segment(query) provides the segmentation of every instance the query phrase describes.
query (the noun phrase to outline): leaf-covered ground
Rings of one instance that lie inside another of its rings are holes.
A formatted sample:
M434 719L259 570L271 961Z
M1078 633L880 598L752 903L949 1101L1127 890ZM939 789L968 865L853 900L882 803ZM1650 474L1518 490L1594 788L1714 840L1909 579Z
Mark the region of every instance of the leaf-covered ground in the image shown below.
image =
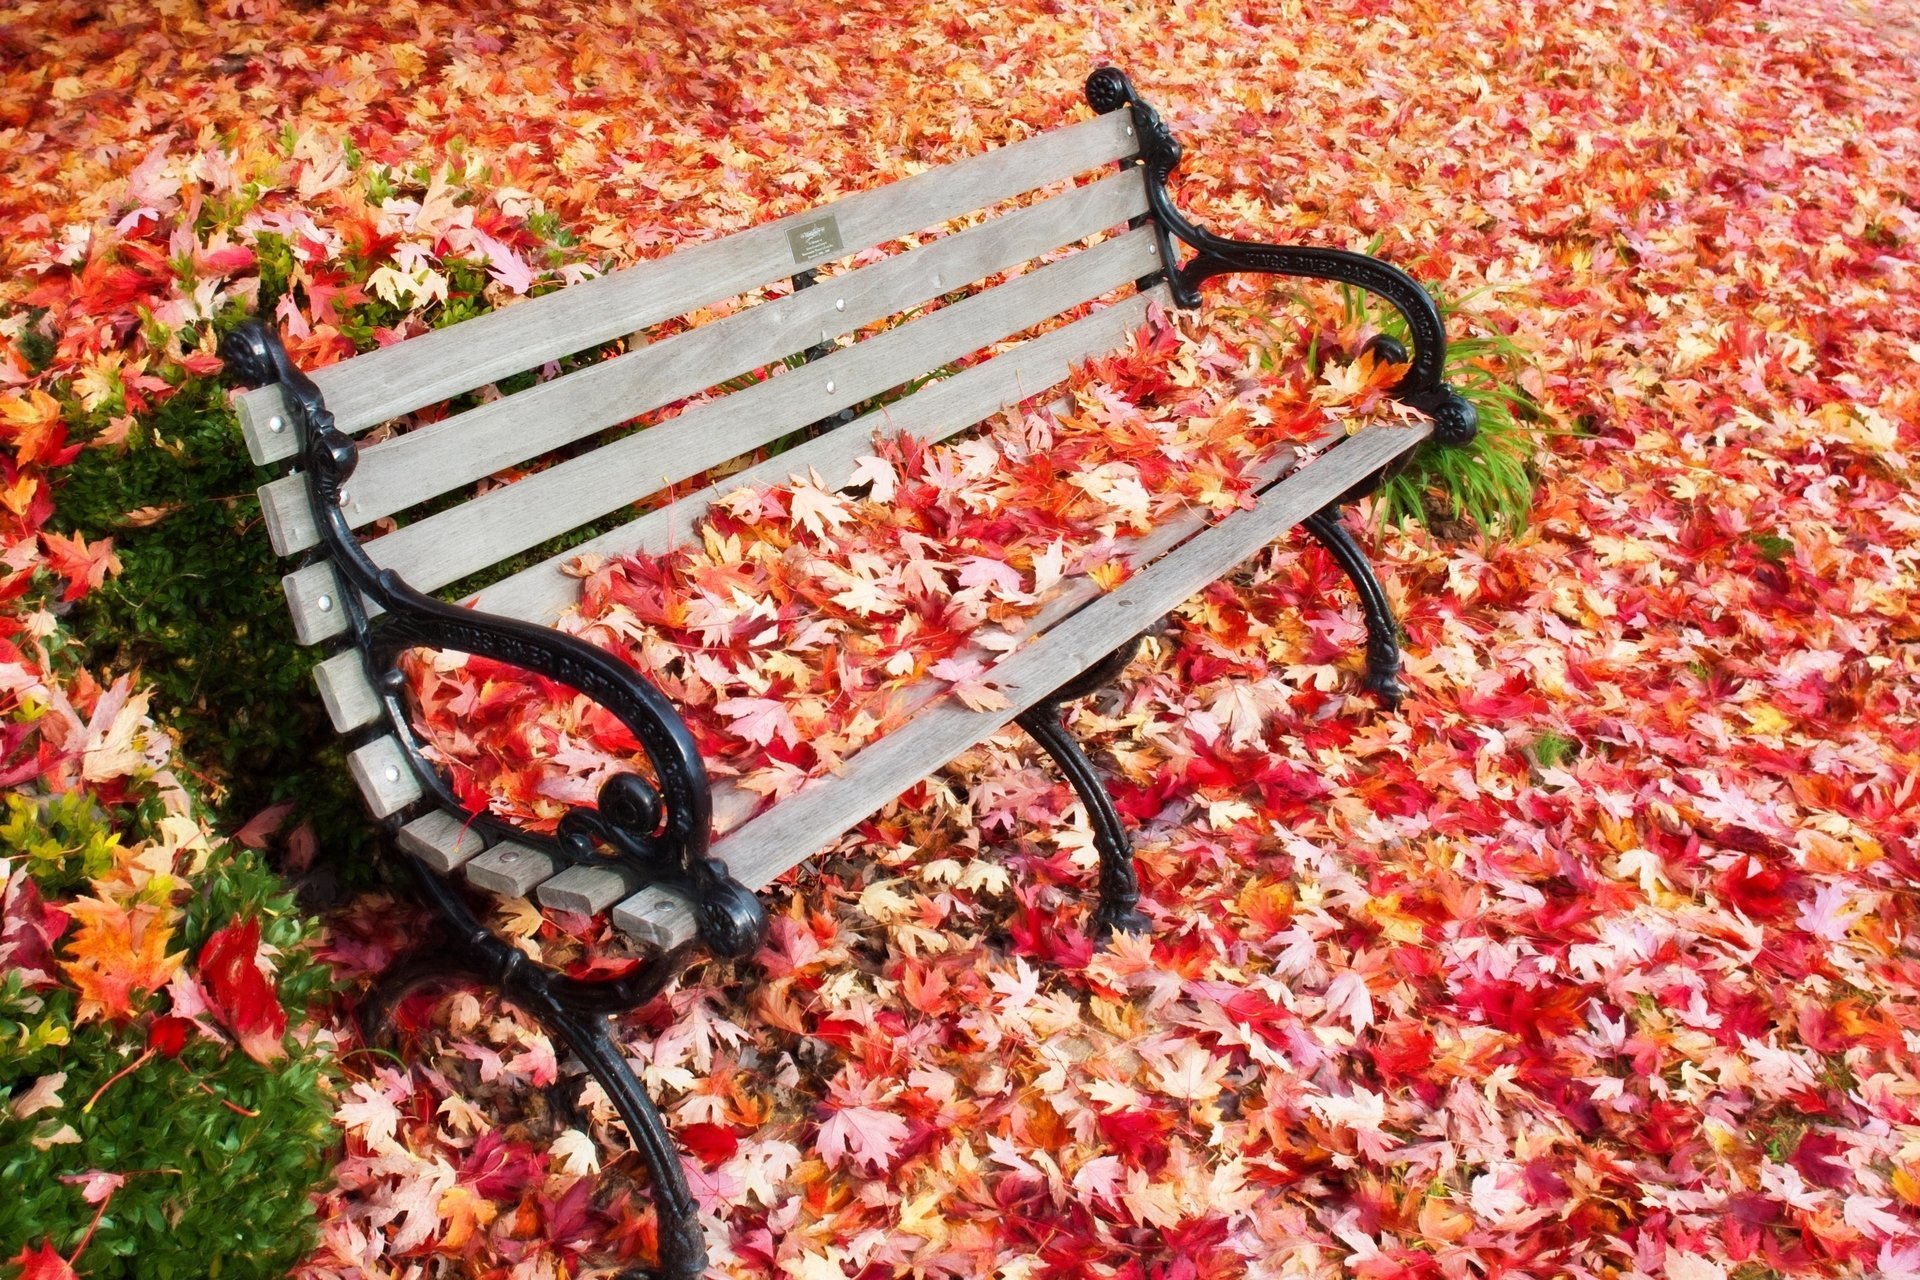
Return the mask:
M1381 251L1464 301L1460 321L1512 336L1539 361L1527 385L1557 428L1530 531L1504 546L1386 535L1380 550L1407 628L1413 698L1391 715L1355 692L1357 619L1339 575L1319 553L1283 547L1189 603L1120 684L1076 713L1137 823L1155 936L1095 954L1081 933L1091 848L1069 789L1012 739L974 751L778 891L772 944L750 965L697 968L674 996L628 1021L629 1045L681 1136L721 1271L740 1275L838 1276L1809 1275L1920 1273L1916 850L1916 551L1920 38L1909 17L1843 3L1106 5L1056 1L914 6L276 5L79 7L48 0L0 16L0 143L4 143L0 505L37 528L61 428L109 449L183 378L208 372L207 320L266 289L302 360L317 361L594 267L655 255L1079 117L1079 84L1100 63L1124 65L1188 145L1180 199L1221 229ZM361 1054L337 1114L348 1138L306 1276L572 1275L651 1247L640 1205L581 1180L599 1100L570 1087L548 1041L469 996L410 1012L433 1065L410 1072ZM364 899L335 920L330 956L357 978L405 941L404 911ZM106 553L28 536L7 564L96 582ZM1286 291L1245 289L1232 304L1299 311ZM537 948L564 942L525 913L508 919Z

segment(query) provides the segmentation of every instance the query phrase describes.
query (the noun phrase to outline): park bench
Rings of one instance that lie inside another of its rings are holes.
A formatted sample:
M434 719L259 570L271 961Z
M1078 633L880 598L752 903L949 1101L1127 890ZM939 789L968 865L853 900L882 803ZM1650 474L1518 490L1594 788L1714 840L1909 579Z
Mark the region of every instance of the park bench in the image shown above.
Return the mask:
M1094 118L303 374L264 325L246 321L223 344L245 440L256 462L289 470L259 491L274 548L305 561L283 580L299 640L331 649L315 675L365 801L457 942L397 966L366 1006L375 1031L404 994L463 969L542 1019L601 1082L647 1162L660 1223L660 1271L678 1278L702 1271L705 1249L670 1135L612 1039L607 1015L653 998L695 951L749 955L767 925L757 891L984 738L1017 721L1063 769L1090 814L1101 861L1095 931L1145 929L1128 835L1093 766L1065 729L1059 706L1110 679L1148 625L1296 525L1327 546L1360 591L1368 627L1368 685L1390 701L1399 695L1396 625L1386 599L1338 512L1429 435L1458 444L1474 434L1473 408L1442 383L1446 339L1437 308L1411 276L1364 254L1233 242L1195 227L1174 206L1165 187L1181 148L1121 72L1107 67L1086 85ZM1413 349L1385 342L1387 359L1411 362L1395 393L1425 420L1374 426L1260 462L1258 504L1211 522L1201 513L1162 524L1128 547L1134 574L1110 593L1083 578L1064 580L992 674L1009 705L986 711L934 696L904 725L762 812L757 797L711 780L690 732L644 673L550 625L578 596L568 563L582 553L661 555L725 492L810 471L845 486L877 428L942 439L1059 385L1075 364L1122 346L1155 304L1192 308L1206 279L1232 271L1336 280L1380 295L1403 316ZM621 773L544 837L464 809L415 736L397 661L416 646L479 655L533 670L606 706L643 745L652 777ZM642 946L645 962L617 981L586 982L544 969L488 930L469 898L474 890L531 898L550 908L610 917ZM568 356L617 354L361 447L351 436ZM621 511L634 517L452 602L431 595ZM804 443L640 515L644 499L812 427ZM996 216L885 257L867 252L965 216L1012 204ZM643 330L735 298L751 303L649 342ZM606 440L610 431L648 411L703 396L674 418ZM462 501L476 483L551 453L560 461ZM356 530L398 514L398 527L363 541ZM789 360L776 377L738 377Z

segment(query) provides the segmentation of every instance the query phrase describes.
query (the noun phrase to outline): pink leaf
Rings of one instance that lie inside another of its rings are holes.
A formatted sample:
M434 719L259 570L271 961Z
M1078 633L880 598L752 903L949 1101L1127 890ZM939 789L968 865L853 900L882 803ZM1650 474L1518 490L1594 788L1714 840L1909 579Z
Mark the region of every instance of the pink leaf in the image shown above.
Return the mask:
M278 831L284 824L294 807L294 801L287 801L267 807L259 812L234 834L234 839L249 848L264 849L268 838Z
M757 745L766 746L777 733L788 746L794 746L799 740L799 734L784 703L776 699L743 697L730 699L716 703L714 709L732 720L730 728L742 738Z
M866 1107L856 1106L839 1109L821 1124L816 1147L830 1166L837 1167L844 1158L877 1172L888 1167L900 1145L909 1134L904 1121L889 1113Z
M536 276L526 262L505 245L482 232L475 232L475 241L485 254L489 262L489 275L518 295L527 293Z

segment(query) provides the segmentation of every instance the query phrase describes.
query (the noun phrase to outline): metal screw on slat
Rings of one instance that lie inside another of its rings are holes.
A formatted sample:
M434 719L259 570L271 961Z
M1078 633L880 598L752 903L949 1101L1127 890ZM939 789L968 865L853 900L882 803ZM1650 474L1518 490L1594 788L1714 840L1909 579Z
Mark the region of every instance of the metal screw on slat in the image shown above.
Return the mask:
M829 378L825 385L825 390L830 393L835 390L835 382Z
M837 299L835 305L836 311L845 311L845 299Z
M390 783L397 783L400 779L400 770L395 766L389 765L385 771L386 780Z
M271 432L278 433L282 432L285 427L285 421L280 415L274 415L269 418L268 423L268 428Z
M330 595L323 594L318 596L315 603L319 611L324 612L330 611L333 606L333 602Z

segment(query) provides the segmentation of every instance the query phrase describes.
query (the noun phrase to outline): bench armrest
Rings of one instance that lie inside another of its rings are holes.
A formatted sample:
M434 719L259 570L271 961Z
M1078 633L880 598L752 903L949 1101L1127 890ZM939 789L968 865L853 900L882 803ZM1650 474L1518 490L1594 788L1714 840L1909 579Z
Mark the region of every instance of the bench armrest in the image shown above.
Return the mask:
M1217 235L1190 222L1174 204L1166 183L1183 156L1182 148L1155 109L1139 98L1125 73L1111 66L1094 71L1086 83L1086 98L1097 114L1129 109L1140 144L1139 162L1145 169L1147 195L1169 287L1177 306L1194 307L1200 303L1199 285L1216 275L1245 271L1337 281L1381 296L1402 315L1414 347L1411 366L1395 389L1395 397L1431 416L1436 441L1464 445L1475 436L1478 415L1472 404L1445 383L1446 333L1439 309L1420 283L1401 269L1368 255L1341 250L1240 241ZM1194 254L1182 264L1173 245L1176 239L1192 247Z
M403 703L404 680L396 661L409 648L437 648L478 655L528 669L583 693L610 711L641 742L655 780L626 772L603 782L596 807L569 811L552 840L521 833L496 819L475 820L482 826L505 828L515 840L548 845L570 863L604 863L595 845L607 846L646 883L678 887L695 902L702 939L719 954L741 955L757 947L767 922L756 896L728 876L724 864L708 856L712 805L711 784L691 731L667 697L628 664L576 637L545 627L454 606L420 592L366 557L340 509L339 494L358 461L355 443L336 427L316 385L292 364L277 336L256 320L238 325L220 347L230 373L248 385L280 384L301 432L303 463L327 555L350 585L341 602L387 719L425 789L452 811L462 808L438 770L421 754ZM375 602L383 612L369 619L361 597Z

